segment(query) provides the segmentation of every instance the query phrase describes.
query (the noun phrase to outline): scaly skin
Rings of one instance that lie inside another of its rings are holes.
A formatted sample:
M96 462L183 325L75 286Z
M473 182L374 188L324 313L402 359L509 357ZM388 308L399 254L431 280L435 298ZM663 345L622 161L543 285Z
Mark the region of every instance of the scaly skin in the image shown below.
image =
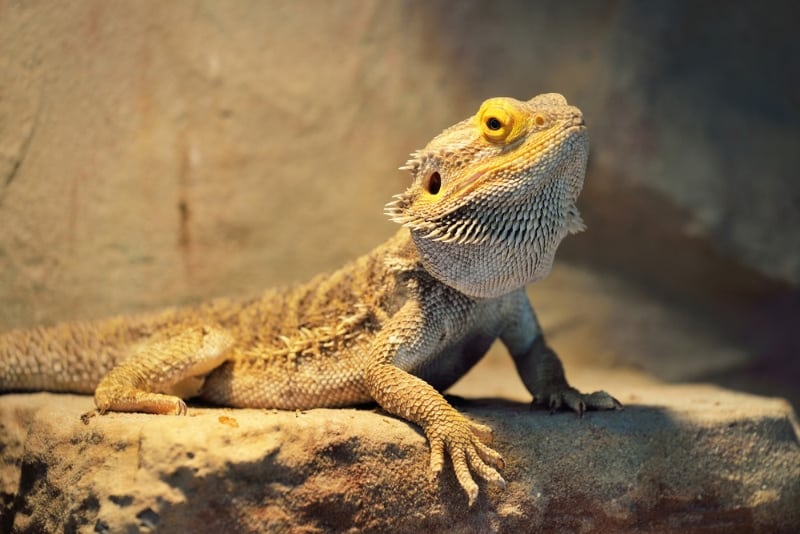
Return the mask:
M387 206L387 215L404 226L392 239L337 271L290 289L272 290L250 300L216 300L198 307L168 310L155 314L12 331L0 336L0 391L37 390L94 393L97 412L133 411L163 414L185 414L184 399L195 395L226 406L295 409L349 405L374 400L387 411L421 426L431 445L431 472L440 473L447 453L472 506L479 492L471 473L503 486L501 456L489 446L492 431L461 416L440 394L471 368L498 337L507 346L523 381L536 400L555 410L563 406L582 414L585 409L616 409L621 405L604 391L584 395L568 385L560 360L546 344L523 286L548 274L557 245L569 233L584 228L574 204L582 186L588 154L588 137L580 111L559 95L546 94L524 102L506 98L488 99L474 116L444 131L405 164L414 177L410 188Z

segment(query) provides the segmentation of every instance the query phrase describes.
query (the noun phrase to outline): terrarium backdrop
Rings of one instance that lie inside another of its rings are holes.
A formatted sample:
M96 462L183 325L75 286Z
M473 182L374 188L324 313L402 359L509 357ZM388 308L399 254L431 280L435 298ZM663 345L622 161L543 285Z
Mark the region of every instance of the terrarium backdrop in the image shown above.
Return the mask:
M370 249L396 230L383 216L381 206L410 182L396 167L443 128L475 112L483 98L503 95L526 99L540 92L560 92L585 111L594 149L580 206L590 230L564 242L553 277L531 290L540 316L569 365L636 366L667 380L710 380L798 400L800 393L787 377L800 373L797 330L800 271L800 48L790 2L468 2L85 1L0 1L0 330L188 303L218 295L240 295L307 278Z

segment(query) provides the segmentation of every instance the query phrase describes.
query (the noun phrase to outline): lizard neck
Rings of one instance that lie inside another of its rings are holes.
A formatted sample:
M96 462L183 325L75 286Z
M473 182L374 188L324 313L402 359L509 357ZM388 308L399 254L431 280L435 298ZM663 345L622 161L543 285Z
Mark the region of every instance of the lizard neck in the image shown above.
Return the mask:
M475 298L493 298L509 293L547 276L550 272L556 251L562 240L569 234L584 229L572 196L567 193L558 180L541 180L540 187L521 198L508 198L496 205L488 202L473 210L466 209L451 216L456 227L473 225L483 227L483 238L463 241L430 239L425 231L411 230L410 234L424 269L441 282L468 296Z

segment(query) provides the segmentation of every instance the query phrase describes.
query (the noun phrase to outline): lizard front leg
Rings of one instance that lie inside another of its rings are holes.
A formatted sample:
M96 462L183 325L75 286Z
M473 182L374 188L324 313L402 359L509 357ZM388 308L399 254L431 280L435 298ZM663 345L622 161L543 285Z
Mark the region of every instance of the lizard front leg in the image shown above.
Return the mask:
M470 507L475 503L478 493L478 487L471 475L472 470L486 480L505 487L505 482L497 470L503 467L503 461L499 454L487 445L492 441L492 432L489 427L471 422L453 408L434 387L399 367L393 362L407 360L406 354L412 353L416 357L423 357L434 349L433 334L425 335L426 322L417 303L409 302L395 316L374 341L365 375L366 388L374 400L389 412L420 426L428 439L431 451L430 464L431 473L435 476L443 469L445 450L451 458L456 477L468 496Z
M161 414L186 414L186 405L182 399L196 394L202 384L201 376L221 364L234 341L227 331L212 326L192 326L188 327L177 327L173 333L158 340L147 341L133 349L131 355L108 372L99 383L95 391L95 402L99 415L109 411L139 412ZM84 415L84 421L94 412Z
M515 314L507 323L505 330L501 335L501 339L513 357L518 373L526 387L534 398L534 403L546 405L553 413L564 406L582 415L587 409L596 410L622 409L621 403L604 391L598 391L588 394L582 393L568 384L565 375L563 365L558 356L546 343L535 315L523 290L517 294L519 299Z
M621 403L604 391L596 391L592 393L582 393L573 387L567 382L562 364L558 356L545 342L544 336L540 334L534 341L527 350L517 353L514 357L518 372L527 388L534 397L534 403L542 404L548 407L552 413L565 406L582 416L586 410L605 410L618 409L622 407Z

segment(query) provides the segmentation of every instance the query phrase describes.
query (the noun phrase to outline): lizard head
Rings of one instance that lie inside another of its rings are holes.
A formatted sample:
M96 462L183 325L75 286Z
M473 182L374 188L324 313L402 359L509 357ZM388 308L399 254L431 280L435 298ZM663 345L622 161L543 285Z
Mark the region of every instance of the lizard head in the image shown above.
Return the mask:
M588 134L580 110L572 106L560 94L542 94L526 102L508 98L493 98L485 101L475 115L445 130L421 150L414 153L402 170L409 170L413 176L412 185L385 208L388 216L409 229L425 269L442 282L472 297L495 297L517 289L548 274L558 245L567 234L577 232L584 228L575 203L583 184L589 149Z

